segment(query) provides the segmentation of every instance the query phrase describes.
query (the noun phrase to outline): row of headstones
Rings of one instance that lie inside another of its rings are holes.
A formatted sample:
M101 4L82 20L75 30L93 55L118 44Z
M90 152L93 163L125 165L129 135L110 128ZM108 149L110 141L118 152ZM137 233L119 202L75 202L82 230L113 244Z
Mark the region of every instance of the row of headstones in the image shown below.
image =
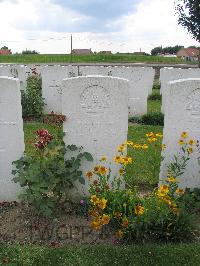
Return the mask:
M82 147L93 155L94 159L93 165L97 163L102 155L108 156L108 161L112 161L113 156L115 155L116 147L127 139L128 121L128 113L129 81L123 79L111 77L77 77L64 80L62 84L62 95L61 102L63 114L67 116L67 120L64 124L65 140L65 144L75 144ZM16 199L18 192L17 186L11 182L11 171L12 167L11 163L22 155L24 150L24 143L22 113L20 101L20 85L19 80L4 77L0 77L0 200ZM188 131L191 138L200 139L200 79L186 79L173 81L168 84L168 92L167 96L164 132L164 137L163 142L167 144L167 147L163 154L165 158L161 166L160 178L166 177L167 171L167 166L173 157L178 151L178 146L177 142L182 131ZM180 185L184 187L200 187L200 177L199 166L197 161L199 154L196 150L192 155L192 159L186 168L185 172L181 178ZM117 173L117 165L111 164L113 176ZM83 166L83 171L90 169L91 165ZM85 187L79 187L79 192L87 189L87 182Z
M48 113L53 112L58 113L62 113L61 106L61 95L62 93L61 88L61 84L63 79L72 77L93 75L104 76L110 76L124 78L129 80L129 95L128 99L129 105L129 116L137 116L142 115L147 113L147 101L148 95L152 94L152 90L155 73L154 69L150 67L136 67L114 66L74 66L68 65L64 66L56 65L50 66L36 66L36 72L42 76L42 89L43 97L45 100L45 112ZM15 77L20 79L21 89L24 90L26 86L26 81L27 77L31 72L32 66L7 65L8 66L0 66L0 76L6 76Z

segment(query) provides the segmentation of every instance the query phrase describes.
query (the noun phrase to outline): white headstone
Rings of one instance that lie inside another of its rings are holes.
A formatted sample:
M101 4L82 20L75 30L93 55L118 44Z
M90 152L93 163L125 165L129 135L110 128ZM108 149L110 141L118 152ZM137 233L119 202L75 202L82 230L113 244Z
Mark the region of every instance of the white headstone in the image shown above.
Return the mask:
M82 66L79 67L81 76L94 75L98 75L118 77L130 80L129 95L129 116L135 116L142 115L147 113L147 98L152 92L153 83L155 74L155 70L150 67L136 67L114 66L108 66L110 67L102 66Z
M135 116L142 115L147 113L147 103L148 95L152 93L153 82L154 80L155 71L153 68L149 67L124 67L118 66L120 67L113 67L112 70L112 76L115 76L127 79L130 81L129 94L129 116Z
M165 112L165 101L168 88L168 82L171 81L180 79L195 78L200 78L200 69L194 69L188 68L190 69L172 68L172 67L170 68L162 68L160 71L160 81L161 85L160 92L162 95L162 105L161 110L164 114Z
M46 104L45 107L45 112L50 114L53 110L54 113L62 113L61 98L62 91L61 90L61 84L63 79L76 76L78 75L78 72L77 67L71 66L65 66L55 65L53 66L48 66L44 67L41 74L42 76L42 94Z
M166 148L163 152L164 159L161 165L160 179L166 178L167 174L167 167L173 160L173 156L177 154L180 150L180 144L178 144L182 132L188 132L189 136L189 139L193 139L200 140L200 79L184 79L170 82L169 85L166 101L166 105L164 125L164 134L163 143L166 144ZM179 179L179 185L182 187L187 187L192 188L196 187L200 188L200 167L197 162L197 157L199 156L199 152L195 151L191 156L192 157L183 175Z
M0 201L5 200L16 200L18 194L20 190L16 184L11 181L12 179L11 172L13 167L12 162L19 159L23 155L24 149L24 138L23 129L22 112L21 103L20 84L18 79L11 78L5 77L0 77Z
M86 77L80 77L63 80L62 91L62 110L67 119L63 127L65 134L64 140L66 145L73 144L83 147L85 151L90 152L94 158L94 162L86 165L83 169L86 171L96 164L99 164L99 159L105 155L111 163L112 175L117 174L118 166L113 162L113 158L116 154L117 147L122 143L127 140L128 120L128 80L118 78L98 76L90 76ZM88 185L86 179L86 186L79 186L79 192L87 192Z

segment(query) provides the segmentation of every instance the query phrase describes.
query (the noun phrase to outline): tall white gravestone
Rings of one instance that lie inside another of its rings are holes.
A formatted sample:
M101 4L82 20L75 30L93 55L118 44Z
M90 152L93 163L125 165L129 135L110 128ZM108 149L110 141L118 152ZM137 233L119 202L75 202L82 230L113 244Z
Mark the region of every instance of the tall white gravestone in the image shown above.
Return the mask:
M169 82L168 94L167 92L164 126L164 134L163 143L166 144L166 148L163 152L164 159L161 165L160 180L167 177L167 167L173 160L173 156L177 154L180 150L180 146L178 142L181 137L180 136L182 132L188 132L189 136L189 139L195 139L200 141L200 79L183 79ZM196 151L191 155L191 159L189 162L183 175L179 179L179 185L182 187L187 187L192 188L196 187L200 188L200 165L198 165L197 159L200 155L200 150L199 153Z
M20 83L18 79L11 78L5 77L0 77L0 201L11 200L16 200L18 194L20 190L19 186L11 181L12 179L11 172L13 167L12 162L19 159L23 155L24 149L24 135L23 130L22 111L21 104Z
M82 168L84 171L88 170L96 164L99 164L99 160L104 154L111 163L112 174L118 174L118 166L113 162L113 158L116 154L117 147L122 143L127 140L128 122L128 90L129 84L128 80L118 78L98 76L88 76L86 77L77 77L63 80L62 87L62 112L67 118L63 128L65 135L64 140L66 145L73 144L83 147L85 151L89 152L93 155L94 161ZM86 186L79 186L79 191L81 194L85 192L87 193L88 185L86 180Z

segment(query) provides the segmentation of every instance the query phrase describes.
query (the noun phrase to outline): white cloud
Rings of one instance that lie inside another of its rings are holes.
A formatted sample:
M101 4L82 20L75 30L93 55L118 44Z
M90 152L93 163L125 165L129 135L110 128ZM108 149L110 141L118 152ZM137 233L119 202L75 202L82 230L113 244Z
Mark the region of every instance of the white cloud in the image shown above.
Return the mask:
M70 51L70 31L78 30L79 32L73 34L73 42L74 48L92 48L93 51L106 50L128 52L139 51L140 47L144 51L150 52L153 47L162 45L163 47L178 44L186 46L193 45L198 45L184 29L177 24L177 19L174 14L173 0L141 0L134 12L126 15L110 22L105 21L104 27L111 32L102 32L94 33L88 31L88 24L92 18L88 15L86 16L75 10L70 9L51 2L50 0L32 0L28 1L24 0L17 1L0 1L0 33L1 39L0 46L7 45L15 52L20 52L25 49L34 49L42 53L65 53ZM117 27L119 30L115 31Z

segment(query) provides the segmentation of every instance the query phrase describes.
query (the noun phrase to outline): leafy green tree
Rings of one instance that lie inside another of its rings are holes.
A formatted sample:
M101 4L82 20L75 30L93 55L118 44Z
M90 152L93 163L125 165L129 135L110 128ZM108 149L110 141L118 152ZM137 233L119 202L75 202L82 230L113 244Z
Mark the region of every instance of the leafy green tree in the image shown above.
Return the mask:
M40 53L34 50L26 50L21 52L23 53L21 54L38 54Z
M187 30L196 41L200 42L200 0L176 0L175 3L175 9L176 13L178 16L178 24L182 25L183 27L187 29ZM200 48L199 50L198 65L200 69Z
M162 47L156 47L151 50L151 55L156 55L162 52Z

